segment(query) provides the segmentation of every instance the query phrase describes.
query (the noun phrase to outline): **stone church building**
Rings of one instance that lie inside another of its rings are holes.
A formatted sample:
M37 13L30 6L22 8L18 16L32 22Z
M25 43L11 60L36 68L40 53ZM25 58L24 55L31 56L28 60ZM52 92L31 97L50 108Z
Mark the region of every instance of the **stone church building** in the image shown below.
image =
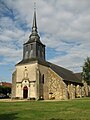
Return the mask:
M12 99L36 99L34 100L43 99L47 100L50 99L58 99L62 100L67 99L73 99L77 97L88 96L89 88L86 83L83 83L81 79L75 74L71 71L62 67L56 65L45 60L45 45L41 42L40 37L37 30L36 15L36 11L34 11L34 13L32 29L31 35L29 36L29 40L25 43L23 45L23 58L20 62L16 64L16 69L12 76Z

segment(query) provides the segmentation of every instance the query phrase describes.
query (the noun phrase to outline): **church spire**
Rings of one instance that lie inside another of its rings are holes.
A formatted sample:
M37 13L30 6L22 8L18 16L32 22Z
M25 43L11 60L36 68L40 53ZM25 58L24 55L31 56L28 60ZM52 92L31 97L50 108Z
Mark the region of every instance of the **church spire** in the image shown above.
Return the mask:
M37 42L42 44L41 40L40 42L40 37L37 30L37 26L36 15L36 2L34 2L34 12L33 21L31 35L30 33L29 40L24 44L27 44L33 42Z
M32 29L32 33L37 33L37 28L36 15L36 2L34 2L34 11L33 24Z
M36 2L34 2L34 12L33 21L31 35L30 33L29 40L24 44L23 53L23 59L25 60L30 59L30 60L34 58L35 59L44 61L45 59L45 45L41 43L43 42L40 41L40 39L37 29L36 14Z
M34 2L34 14L33 18L32 31L30 36L29 37L29 41L37 41L41 43L40 38L38 34L37 27L36 14L36 2Z

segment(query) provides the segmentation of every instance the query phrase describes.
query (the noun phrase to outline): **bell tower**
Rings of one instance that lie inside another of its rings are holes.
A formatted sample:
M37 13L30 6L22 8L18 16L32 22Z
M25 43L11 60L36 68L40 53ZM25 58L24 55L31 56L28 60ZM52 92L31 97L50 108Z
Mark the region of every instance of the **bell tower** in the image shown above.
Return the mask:
M36 9L34 6L34 14L33 18L32 31L30 37L29 35L29 40L25 43L23 45L23 60L28 60L26 59L30 60L34 59L39 60L45 60L45 45L41 43L43 42L40 41L40 35L39 37L37 29L36 14Z

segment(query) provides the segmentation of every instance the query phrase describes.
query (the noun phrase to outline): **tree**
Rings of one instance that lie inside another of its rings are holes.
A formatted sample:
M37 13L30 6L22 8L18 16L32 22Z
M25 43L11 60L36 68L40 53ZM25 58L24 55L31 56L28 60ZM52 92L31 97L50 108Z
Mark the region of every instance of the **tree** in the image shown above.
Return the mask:
M11 88L9 87L3 86L3 91L1 92L7 96L7 94L10 94L11 92Z
M3 89L1 85L0 86L0 95L2 93Z
M7 96L7 94L11 94L11 88L9 87L4 86L0 86L0 94L3 94Z
M87 57L84 63L83 68L82 77L89 85L90 83L90 57Z

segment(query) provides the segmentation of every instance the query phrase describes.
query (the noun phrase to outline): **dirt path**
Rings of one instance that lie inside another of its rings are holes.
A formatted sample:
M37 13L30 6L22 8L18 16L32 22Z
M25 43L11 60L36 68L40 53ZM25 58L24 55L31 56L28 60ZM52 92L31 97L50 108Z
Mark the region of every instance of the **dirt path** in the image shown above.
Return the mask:
M0 102L18 102L23 101L27 101L29 100L24 100L26 99L22 100L18 100L12 99L14 100L10 99L0 99Z

